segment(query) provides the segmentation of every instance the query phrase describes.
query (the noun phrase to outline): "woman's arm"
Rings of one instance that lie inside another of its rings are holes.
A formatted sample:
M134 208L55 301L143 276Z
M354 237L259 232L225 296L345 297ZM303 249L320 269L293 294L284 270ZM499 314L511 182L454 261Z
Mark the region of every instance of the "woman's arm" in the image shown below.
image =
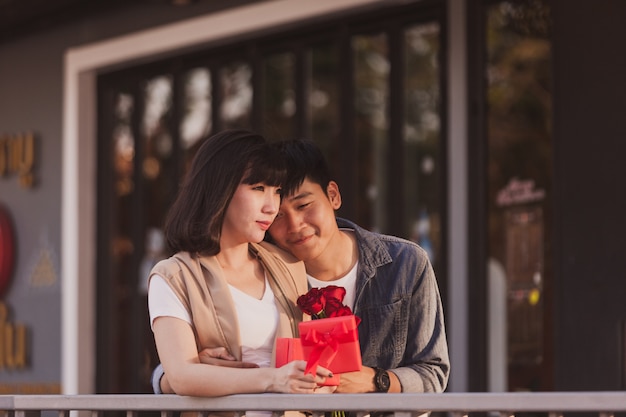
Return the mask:
M240 368L259 368L257 364L250 362L237 361L223 346L218 348L208 348L203 350L198 354L200 362L204 364ZM167 376L165 375L161 363L153 370L152 379L153 390L155 394L173 394L174 392L170 386Z
M312 393L319 382L321 384L330 373L327 369L318 367L317 375L304 374L306 361L294 361L280 368L236 368L202 364L199 358L192 329L185 321L171 317L165 316L156 318L153 323L153 329L157 348L165 373L168 377L168 383L176 394L195 396L218 396L242 393L278 392L283 393Z

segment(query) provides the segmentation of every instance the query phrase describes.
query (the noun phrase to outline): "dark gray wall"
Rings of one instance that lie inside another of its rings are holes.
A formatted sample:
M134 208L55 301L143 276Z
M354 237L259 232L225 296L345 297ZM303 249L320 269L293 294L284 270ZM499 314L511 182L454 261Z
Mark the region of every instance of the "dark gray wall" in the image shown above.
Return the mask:
M575 0L555 0L554 77L556 196L556 284L555 385L556 390L625 390L623 330L626 314L626 95L626 3L622 0L605 0L594 2Z

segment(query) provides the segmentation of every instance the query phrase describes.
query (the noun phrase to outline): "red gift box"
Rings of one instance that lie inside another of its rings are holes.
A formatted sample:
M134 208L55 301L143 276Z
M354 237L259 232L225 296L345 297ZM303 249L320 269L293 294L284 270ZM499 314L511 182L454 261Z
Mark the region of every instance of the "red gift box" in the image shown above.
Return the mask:
M275 366L278 368L294 360L304 360L304 357L302 348L301 339L297 338L276 338L276 353ZM326 378L325 382L320 385L329 386L339 386L340 378L338 374L334 374L332 378Z
M282 367L284 365L294 360L303 360L304 358L302 351L301 343L299 338L276 338L276 357L275 364L276 368Z
M357 321L354 315L319 319L299 323L299 329L303 355L307 360L307 370L315 371L317 365L322 366L337 374L347 372L358 371L362 368L361 353L358 338Z

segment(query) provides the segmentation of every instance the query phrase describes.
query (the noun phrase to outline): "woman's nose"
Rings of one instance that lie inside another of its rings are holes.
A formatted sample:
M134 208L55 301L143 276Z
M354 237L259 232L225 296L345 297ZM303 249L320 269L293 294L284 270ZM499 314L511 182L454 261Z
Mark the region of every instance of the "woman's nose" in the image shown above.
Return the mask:
M264 207L267 212L273 213L277 213L280 205L280 196L275 193L274 191L269 191L271 192L266 193L266 195Z

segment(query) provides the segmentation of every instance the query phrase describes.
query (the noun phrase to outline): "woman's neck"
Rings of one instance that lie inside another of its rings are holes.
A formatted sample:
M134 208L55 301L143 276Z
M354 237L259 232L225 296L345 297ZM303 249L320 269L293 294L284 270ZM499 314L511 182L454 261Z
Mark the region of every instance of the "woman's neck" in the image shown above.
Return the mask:
M224 270L237 270L255 260L254 257L249 251L249 247L248 243L233 246L221 246L220 252L216 256L217 261Z
M262 265L250 251L247 244L223 249L215 256L228 283L239 290L257 299L262 299L265 291L265 273Z

